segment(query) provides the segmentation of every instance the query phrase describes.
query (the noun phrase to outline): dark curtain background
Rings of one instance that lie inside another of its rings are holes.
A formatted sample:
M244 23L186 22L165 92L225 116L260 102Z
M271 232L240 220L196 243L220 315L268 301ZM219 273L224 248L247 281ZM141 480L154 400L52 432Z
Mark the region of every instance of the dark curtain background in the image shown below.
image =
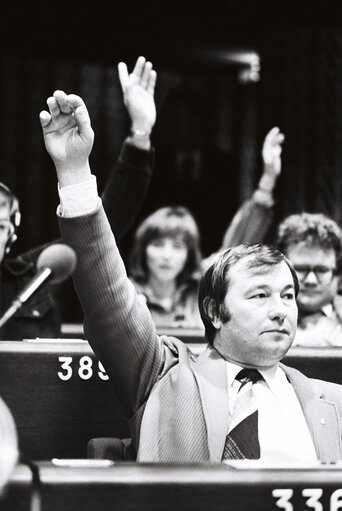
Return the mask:
M193 53L163 46L142 54L152 60L158 72L156 99L158 116L152 139L156 152L154 176L147 196L133 229L120 243L122 254L126 258L131 245L134 228L148 213L167 204L182 204L190 208L198 222L202 235L203 255L208 255L219 247L224 231L241 202L251 194L261 173L261 148L265 133L277 124L285 134L282 172L276 188L275 219L266 240L272 242L278 221L290 213L306 210L323 212L342 224L342 144L341 135L342 105L341 90L342 68L342 29L337 26L322 26L318 23L314 26L278 26L276 30L266 26L255 38L255 47L261 58L261 80L256 83L242 83L238 78L240 66L226 60L223 42L219 52L206 52L199 48ZM2 52L0 59L0 179L14 190L20 200L23 219L12 253L16 254L59 237L55 213L58 202L54 169L44 148L38 116L49 95L58 88L81 95L87 104L96 136L90 162L101 191L117 157L129 127L120 89L115 63L107 57L99 61L94 46L88 56L85 52L76 59L67 58L65 52L50 59L44 53ZM73 297L71 282L65 285L64 321L78 321L82 319L77 301ZM132 47L119 54L131 69L139 53Z
M342 67L342 29L335 26L322 27L318 26L302 28L283 28L276 32L268 32L260 41L261 73L260 122L262 127L273 125L279 125L285 134L283 157L283 168L276 192L277 199L276 214L272 236L277 222L289 214L304 211L325 213L342 225L342 133L341 129L342 117L342 97L341 93Z
M282 171L276 190L275 219L266 241L272 241L278 221L290 213L306 210L323 212L342 224L342 175L341 171L342 155L341 124L342 116L341 86L342 70L342 29L337 27L284 27L274 30L266 30L259 34L256 46L261 58L261 80L257 83L241 83L238 79L239 66L208 58L193 60L179 52L177 58L156 52L148 55L158 71L156 98L158 116L153 135L153 144L156 150L155 169L151 186L136 224L156 208L169 204L182 204L190 208L198 222L202 235L202 248L205 256L219 247L225 229L241 202L252 193L261 171L260 152L264 136L271 127L277 124L285 134ZM58 202L55 174L50 160L44 148L38 116L48 96L58 88L81 95L88 106L96 136L90 162L101 191L117 157L129 126L122 100L115 64L83 58L75 60L9 54L1 56L0 105L0 179L16 192L20 200L23 219L13 252L18 253L59 236L55 214ZM77 301L69 299L73 291L67 283L64 317L66 321L77 321L81 319ZM122 254L126 259L132 240L133 229L121 242ZM138 54L131 52L126 60L131 70Z

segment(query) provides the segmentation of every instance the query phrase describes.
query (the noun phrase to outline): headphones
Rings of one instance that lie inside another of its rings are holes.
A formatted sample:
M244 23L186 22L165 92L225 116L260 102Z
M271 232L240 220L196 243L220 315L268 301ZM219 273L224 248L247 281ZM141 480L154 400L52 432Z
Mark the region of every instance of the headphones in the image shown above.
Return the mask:
M4 184L0 182L0 195L2 194L7 200L9 205L10 213L10 219L11 227L9 237L6 244L5 252L9 253L12 245L17 239L17 231L20 225L21 219L21 214L19 208L19 202L17 198L11 190Z

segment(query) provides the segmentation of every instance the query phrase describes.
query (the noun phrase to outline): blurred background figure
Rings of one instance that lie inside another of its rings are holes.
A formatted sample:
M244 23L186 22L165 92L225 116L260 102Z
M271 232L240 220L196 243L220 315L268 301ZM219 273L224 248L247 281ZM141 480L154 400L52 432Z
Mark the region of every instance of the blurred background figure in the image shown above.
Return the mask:
M199 280L201 273L201 265L200 234L195 220L187 208L179 206L173 206L159 209L146 218L135 232L132 250L128 262L128 272L137 290L145 299L157 327L176 327L203 328L201 319L199 314L197 293Z
M231 247L244 243L250 244L263 242L268 232L273 220L274 194L274 190L281 171L281 158L282 146L285 137L278 127L273 127L266 135L263 142L262 151L262 159L263 171L257 187L250 198L246 199L241 205L235 214L224 234L220 250L224 250ZM205 270L213 261L216 256L217 252L215 252L203 260L202 266Z
M293 214L284 219L279 225L276 243L278 248L290 259L297 273L300 286L297 302L299 311L298 329L293 345L309 346L342 346L342 297L338 294L339 278L341 269L342 251L342 232L337 223L325 215L304 212L300 214Z
M104 206L111 221L112 228L118 239L122 237L131 225L144 199L152 175L153 161L153 149L149 138L156 119L154 99L154 89L156 81L156 73L149 61L141 56L137 60L132 72L128 73L126 64L120 61L118 69L124 104L130 121L130 130L122 145L118 159L108 176L102 198ZM40 245L31 250L13 257L9 256L12 245L16 240L21 217L18 199L6 185L0 183L0 263L1 271L0 294L0 316L6 311L25 286L36 275L36 262L43 249L55 241ZM70 281L67 297L63 297L60 285L45 285L26 303L17 312L1 329L0 338L4 340L16 340L42 338L61 338L62 308L67 306L71 309L79 307L70 301L77 300ZM122 194L123 187L126 193Z
M0 293L1 297L0 308L0 315L4 313L31 278L35 275L37 258L46 245L39 247L13 258L9 255L13 244L17 238L17 231L20 225L21 216L19 208L19 201L13 192L4 184L0 182L0 249L1 283ZM56 286L48 286L42 291L34 295L16 314L10 321L5 324L1 330L1 338L10 340L17 339L43 337L50 338L60 336L60 314L56 299Z
M128 272L137 290L144 298L151 312L157 328L174 327L197 328L204 329L199 313L197 293L199 280L202 270L208 267L216 256L216 252L203 260L201 250L201 238L197 222L189 209L182 206L168 206L156 210L144 220L135 232L131 251L128 261ZM242 204L227 229L220 250L243 243L257 243L262 242L272 220L273 191L281 169L280 155L284 136L277 127L273 127L266 135L262 148L263 172L257 188L251 197Z

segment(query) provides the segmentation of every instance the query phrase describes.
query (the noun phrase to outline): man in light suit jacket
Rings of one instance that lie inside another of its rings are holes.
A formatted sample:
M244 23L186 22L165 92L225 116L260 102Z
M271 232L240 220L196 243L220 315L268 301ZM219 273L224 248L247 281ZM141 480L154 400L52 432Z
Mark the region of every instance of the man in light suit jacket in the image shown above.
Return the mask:
M59 184L60 204L58 213L63 240L77 252L78 265L73 277L75 286L85 314L85 333L95 353L104 365L117 394L126 409L134 448L139 461L154 462L217 462L222 460L233 406L238 393L236 376L243 367L258 369L262 379L253 385L259 413L260 461L309 462L342 459L341 440L342 416L342 388L338 385L308 378L301 373L279 363L290 347L296 332L298 281L291 265L283 254L263 245L239 246L220 253L206 272L201 282L198 300L209 346L196 357L178 338L158 336L146 304L141 300L130 282L97 193L95 178L91 175L89 159L94 137L86 107L80 97L56 91L48 104L49 110L41 112L40 119L46 148L55 165ZM141 77L147 95L152 93L149 77L150 63L141 69Z

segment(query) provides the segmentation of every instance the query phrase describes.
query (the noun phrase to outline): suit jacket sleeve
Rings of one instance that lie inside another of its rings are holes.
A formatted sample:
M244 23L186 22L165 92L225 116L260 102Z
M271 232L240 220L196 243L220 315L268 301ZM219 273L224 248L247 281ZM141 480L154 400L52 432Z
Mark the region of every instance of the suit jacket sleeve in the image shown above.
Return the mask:
M77 267L73 277L74 285L84 312L84 328L86 336L95 353L106 369L116 393L130 415L134 413L146 400L154 383L162 371L167 357L165 346L157 334L149 311L144 301L139 298L133 285L127 277L124 265L102 207L101 205L98 210L92 214L73 218L59 218L63 240L75 250L78 258Z
M102 199L104 208L113 231L117 240L121 239L126 233L132 225L140 209L149 187L153 171L154 157L154 149L149 151L140 149L125 141L118 160L108 179L102 194Z

